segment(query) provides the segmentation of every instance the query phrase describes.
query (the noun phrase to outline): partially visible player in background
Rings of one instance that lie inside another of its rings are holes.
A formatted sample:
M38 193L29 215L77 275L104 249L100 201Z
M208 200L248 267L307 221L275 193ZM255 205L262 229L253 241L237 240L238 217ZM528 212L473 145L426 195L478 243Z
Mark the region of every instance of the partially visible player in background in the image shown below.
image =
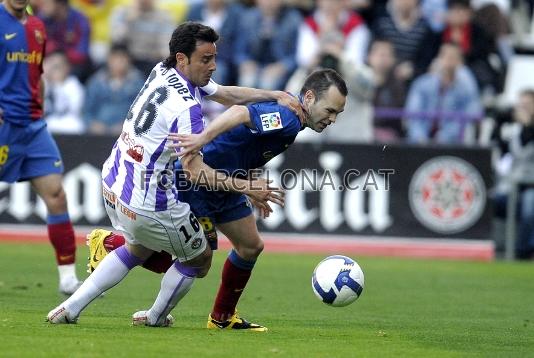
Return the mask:
M43 111L43 83L41 76L43 71L42 64L45 51L46 35L44 24L36 17L29 15L26 10L30 0L5 0L0 6L0 72L0 181L11 183L30 180L34 190L45 202L48 214L47 218L48 234L55 251L59 274L59 291L68 295L73 293L80 285L75 269L75 234L68 214L66 197L62 184L63 163L55 141L47 130L46 122L42 119Z

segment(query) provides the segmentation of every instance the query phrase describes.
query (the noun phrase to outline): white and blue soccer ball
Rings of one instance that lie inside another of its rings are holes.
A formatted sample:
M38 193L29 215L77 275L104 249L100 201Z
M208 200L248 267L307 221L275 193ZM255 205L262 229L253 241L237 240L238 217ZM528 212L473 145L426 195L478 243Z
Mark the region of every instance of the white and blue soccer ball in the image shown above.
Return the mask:
M334 255L323 259L316 267L313 273L312 280L312 287L315 294L320 300L326 304L336 307L340 307L345 306L355 301L362 293L364 286L364 274L357 262L348 257L340 255Z

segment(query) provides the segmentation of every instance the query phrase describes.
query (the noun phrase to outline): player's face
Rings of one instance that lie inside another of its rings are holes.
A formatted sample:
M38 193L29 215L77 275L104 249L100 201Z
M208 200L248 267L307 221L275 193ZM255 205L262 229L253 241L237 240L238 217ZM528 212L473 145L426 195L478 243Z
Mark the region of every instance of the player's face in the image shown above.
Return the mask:
M346 97L342 95L336 87L332 85L328 90L324 92L318 101L312 91L309 91L305 94L304 99L307 105L307 109L308 113L307 126L317 132L321 132L329 125L335 122L339 113L343 112L346 100Z
M16 12L20 12L24 11L29 3L29 0L5 0L4 2L7 9Z
M188 61L186 57L182 71L189 80L195 85L201 87L207 85L213 73L216 69L216 47L214 43L204 42L198 42L195 50Z

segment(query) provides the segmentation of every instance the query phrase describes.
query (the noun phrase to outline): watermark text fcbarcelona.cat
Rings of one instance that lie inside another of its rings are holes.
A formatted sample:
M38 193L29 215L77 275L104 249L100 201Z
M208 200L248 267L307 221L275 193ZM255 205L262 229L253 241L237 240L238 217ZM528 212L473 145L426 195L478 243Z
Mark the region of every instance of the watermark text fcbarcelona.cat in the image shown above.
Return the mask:
M320 191L325 190L360 190L364 191L373 190L390 190L391 178L395 173L394 169L381 168L364 170L350 169L342 173L334 172L329 170L305 169L298 170L288 169L276 172L276 178L271 174L270 170L259 169L245 170L238 170L231 172L224 170L214 170L214 175L204 171L200 171L195 184L188 180L190 176L186 171L169 169L157 171L153 170L142 171L140 187L146 188L151 183L158 185L159 189L164 190L171 189L174 185L178 191L206 189L210 191L212 187L218 187L224 190L230 190L225 184L229 179L235 189L245 189L244 184L235 179L245 179L252 182L250 189L260 190L265 189L259 185L254 189L254 180L262 178L273 181L273 185L288 190Z

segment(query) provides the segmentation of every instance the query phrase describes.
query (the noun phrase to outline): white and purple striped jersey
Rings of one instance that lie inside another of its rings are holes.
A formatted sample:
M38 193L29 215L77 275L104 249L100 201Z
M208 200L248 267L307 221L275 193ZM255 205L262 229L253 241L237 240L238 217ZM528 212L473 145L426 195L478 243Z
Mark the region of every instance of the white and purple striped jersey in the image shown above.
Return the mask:
M218 85L212 81L206 86L201 88L196 87L174 68L167 68L160 62L153 70L131 106L124 123L122 132L115 144L110 155L103 165L102 176L104 185L122 201L132 207L150 211L159 211L166 210L177 203L177 194L174 183L173 166L170 156L175 150L166 146L168 134L172 132L183 134L203 132L204 123L200 105L202 97L213 94L217 91Z

